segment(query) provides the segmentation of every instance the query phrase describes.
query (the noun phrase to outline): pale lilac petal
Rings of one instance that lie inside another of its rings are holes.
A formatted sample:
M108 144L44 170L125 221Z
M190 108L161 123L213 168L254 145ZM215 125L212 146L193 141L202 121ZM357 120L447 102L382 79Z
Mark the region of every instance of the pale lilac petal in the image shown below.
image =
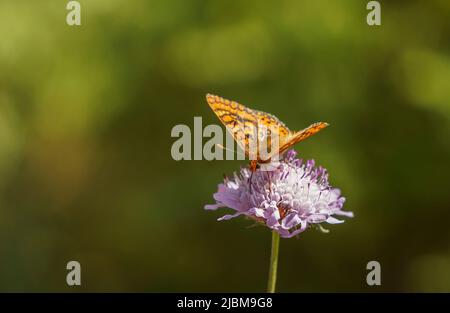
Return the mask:
M342 211L340 210L334 213L335 215L344 216L351 218L355 217L354 216L354 213L352 212L346 211Z
M303 221L301 223L301 227L293 231L287 235L283 234L282 237L285 238L291 238L297 235L305 230L307 226L307 223Z
M223 205L219 204L214 204L212 205L205 205L204 209L207 210L215 210L219 208L224 207Z
M267 227L268 226L272 228L275 227L279 227L280 225L277 219L272 216L270 217L266 220Z
M235 191L231 192L223 192L214 194L214 198L217 202L221 203L226 207L228 207L239 211L243 210L243 205L238 193L237 195Z
M327 217L326 215L322 214L315 214L310 216L309 216L307 220L311 223L320 223L326 221Z
M285 229L290 229L296 226L301 223L302 220L300 218L297 213L289 213L282 221L281 226Z
M264 217L264 211L265 213L264 209L258 208L253 208L249 209L247 213L253 215L257 217Z
M244 214L243 212L239 212L234 214L225 215L217 219L219 221L229 220L236 217Z
M330 216L326 221L327 223L332 224L337 224L344 223L344 221L343 220L339 220L335 218Z

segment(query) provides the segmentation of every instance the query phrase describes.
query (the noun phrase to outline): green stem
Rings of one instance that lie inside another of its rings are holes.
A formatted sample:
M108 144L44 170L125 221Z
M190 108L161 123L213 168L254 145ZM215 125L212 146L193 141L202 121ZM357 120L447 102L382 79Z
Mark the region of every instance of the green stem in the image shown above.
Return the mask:
M269 273L267 291L269 293L274 293L276 284L277 272L278 257L279 251L279 245L280 237L278 233L274 229L272 232L272 238L271 253L270 262Z

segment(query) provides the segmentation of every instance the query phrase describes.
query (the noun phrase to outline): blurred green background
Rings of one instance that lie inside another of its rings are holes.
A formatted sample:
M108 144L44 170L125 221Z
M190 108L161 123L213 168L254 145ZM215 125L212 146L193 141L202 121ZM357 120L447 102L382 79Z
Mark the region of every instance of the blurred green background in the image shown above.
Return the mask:
M311 229L296 239L281 240L278 290L286 292L329 291L450 291L450 196L449 192L450 122L450 1L381 1L382 26L367 26L367 0L311 1L283 0L274 1L134 0L81 0L81 26L66 25L66 1L0 1L0 291L233 291L265 291L270 249L270 232L264 227L248 228L252 223L244 218L221 223L214 221L227 211L204 211L224 173L230 174L244 163L237 161L174 161L171 157L171 128L177 124L193 125L193 116L202 116L204 125L218 122L204 100L207 91L274 114L295 130L317 121L328 121L332 126L296 148L303 158L313 158L329 170L331 183L341 188L347 199L345 209L354 211L356 217L330 229L329 235ZM66 286L66 262L77 259L82 266L82 287ZM382 265L382 287L366 286L366 264L375 259Z

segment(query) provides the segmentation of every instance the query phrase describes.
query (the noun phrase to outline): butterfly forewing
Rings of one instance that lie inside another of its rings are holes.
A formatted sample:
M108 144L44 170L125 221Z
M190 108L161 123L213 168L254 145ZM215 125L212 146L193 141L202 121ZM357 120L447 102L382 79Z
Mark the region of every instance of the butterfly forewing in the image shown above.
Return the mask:
M248 149L246 149L246 142L249 141L245 133L251 133L248 126L250 124L254 124L256 121L255 117L249 112L250 110L237 102L228 100L214 95L208 94L206 98L209 105L213 111L224 125L244 152L248 157Z

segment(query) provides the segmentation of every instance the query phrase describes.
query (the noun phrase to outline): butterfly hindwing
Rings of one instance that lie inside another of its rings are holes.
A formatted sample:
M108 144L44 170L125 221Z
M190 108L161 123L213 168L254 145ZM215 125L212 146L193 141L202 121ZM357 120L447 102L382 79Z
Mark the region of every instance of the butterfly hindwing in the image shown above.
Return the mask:
M280 145L280 154L282 153L299 142L300 142L310 137L329 125L328 123L322 122L317 122L302 130L297 132L292 133L287 139L287 140Z

